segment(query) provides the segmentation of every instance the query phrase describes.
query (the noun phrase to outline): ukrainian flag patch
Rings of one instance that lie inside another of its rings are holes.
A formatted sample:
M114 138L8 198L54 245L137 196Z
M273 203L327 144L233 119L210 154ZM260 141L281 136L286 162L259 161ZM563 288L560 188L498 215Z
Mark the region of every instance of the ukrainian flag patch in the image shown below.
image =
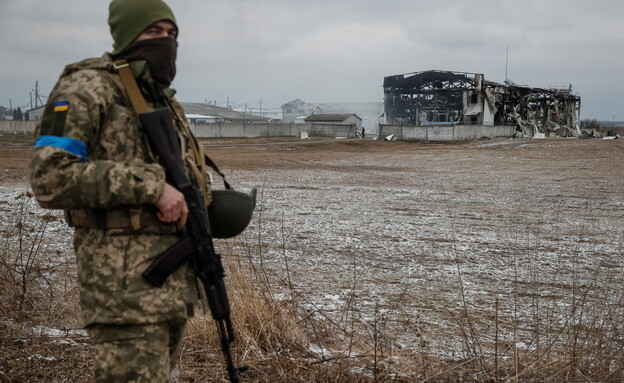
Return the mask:
M59 101L54 104L54 112L63 112L68 110L69 108L69 101L65 100L61 101Z

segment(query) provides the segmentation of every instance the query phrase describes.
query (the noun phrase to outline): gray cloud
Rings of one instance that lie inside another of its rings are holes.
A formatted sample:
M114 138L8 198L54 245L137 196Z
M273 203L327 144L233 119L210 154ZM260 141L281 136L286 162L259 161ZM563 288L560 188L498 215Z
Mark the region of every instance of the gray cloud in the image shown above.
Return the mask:
M321 0L303 3L284 0L213 0L170 0L181 28L177 78L174 85L179 90L178 98L184 101L225 100L238 104L263 102L276 107L294 98L315 102L344 101L379 101L383 98L382 81L386 75L435 69L484 73L488 80L503 82L505 75L506 50L509 46L508 75L515 83L541 87L571 83L583 99L582 118L623 119L624 79L621 69L624 41L623 19L624 1L604 0L592 3L580 0L521 1L491 0L429 2L408 0ZM98 56L112 46L106 23L108 0L65 0L61 3L42 0L0 0L0 43L4 54L0 55L0 104L24 105L37 79L44 94L50 91L65 64L87 57Z

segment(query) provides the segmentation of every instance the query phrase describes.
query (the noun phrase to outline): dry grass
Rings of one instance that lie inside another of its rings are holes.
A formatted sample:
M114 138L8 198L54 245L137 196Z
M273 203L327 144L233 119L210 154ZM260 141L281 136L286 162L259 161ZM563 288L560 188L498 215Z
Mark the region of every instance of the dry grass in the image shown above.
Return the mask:
M462 309L448 312L464 336L464 355L454 360L445 360L432 353L417 354L396 349L387 325L390 318L378 312L365 319L360 314L356 304L348 301L337 320L318 309L309 310L310 303L290 289L287 275L277 278L250 261L251 257L229 255L228 260L228 278L235 330L238 338L233 351L238 362L250 366L243 379L249 382L514 382L622 382L622 364L624 360L622 318L608 307L585 307L584 303L593 286L580 288L565 325L548 328L548 311L536 316L535 322L521 324L533 332L535 345L527 350L508 343L487 344L503 320L497 311L490 323L475 323L470 305L464 302ZM38 249L47 224L57 218L47 215L40 216L31 228L18 213L9 230L3 231L4 245L0 254L1 322L0 380L9 382L90 381L90 347L87 337L74 333L78 326L77 296L73 271L65 262L49 264ZM214 322L207 316L200 316L190 323L179 368L178 382L218 381L226 379ZM273 284L280 284L292 293L289 299L277 300ZM355 300L358 281L355 273L351 288ZM64 329L65 333L50 333L46 328ZM426 328L421 338L426 345ZM492 354L486 350L497 350Z
M36 216L31 213L32 195L25 191L17 197L13 212L2 227L0 257L0 381L15 382L90 381L90 349L87 337L77 330L80 326L78 298L73 260L58 251L48 252L45 243L50 224L59 221L59 217L46 213Z

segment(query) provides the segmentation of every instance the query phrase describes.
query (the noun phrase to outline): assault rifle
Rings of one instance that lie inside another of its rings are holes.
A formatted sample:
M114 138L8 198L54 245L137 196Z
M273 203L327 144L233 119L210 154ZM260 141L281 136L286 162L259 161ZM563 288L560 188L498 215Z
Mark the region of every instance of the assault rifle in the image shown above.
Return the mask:
M158 257L142 275L155 286L162 286L168 276L187 261L192 260L197 277L201 280L213 318L216 321L230 382L235 383L239 382L239 373L247 370L247 366L235 366L231 354L230 345L235 339L230 317L230 307L224 280L224 271L220 256L214 249L210 224L204 200L198 188L192 184L186 175L180 151L180 144L172 122L172 116L170 108L163 108L139 114L139 119L146 132L150 147L159 157L165 168L168 181L184 195L189 211L186 228L182 240Z

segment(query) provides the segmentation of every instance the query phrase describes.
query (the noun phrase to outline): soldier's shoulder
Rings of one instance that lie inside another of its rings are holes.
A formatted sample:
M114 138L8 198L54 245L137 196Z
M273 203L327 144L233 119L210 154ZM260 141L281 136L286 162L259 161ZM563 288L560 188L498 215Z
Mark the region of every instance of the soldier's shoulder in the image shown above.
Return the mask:
M121 91L116 81L112 58L106 56L86 59L66 66L55 86L50 96L52 99L67 100L71 101L76 97L82 100L90 100L91 102L108 103L121 94Z
M98 58L89 58L66 66L55 87L54 92L62 94L70 94L74 93L79 94L91 93L94 95L102 95L118 93L117 87L114 77L115 75L112 58L105 56Z
M111 57L109 54L105 54L100 57L89 58L67 65L62 72L61 77L62 78L70 76L85 75L89 76L100 75L107 75L113 71L113 62Z

